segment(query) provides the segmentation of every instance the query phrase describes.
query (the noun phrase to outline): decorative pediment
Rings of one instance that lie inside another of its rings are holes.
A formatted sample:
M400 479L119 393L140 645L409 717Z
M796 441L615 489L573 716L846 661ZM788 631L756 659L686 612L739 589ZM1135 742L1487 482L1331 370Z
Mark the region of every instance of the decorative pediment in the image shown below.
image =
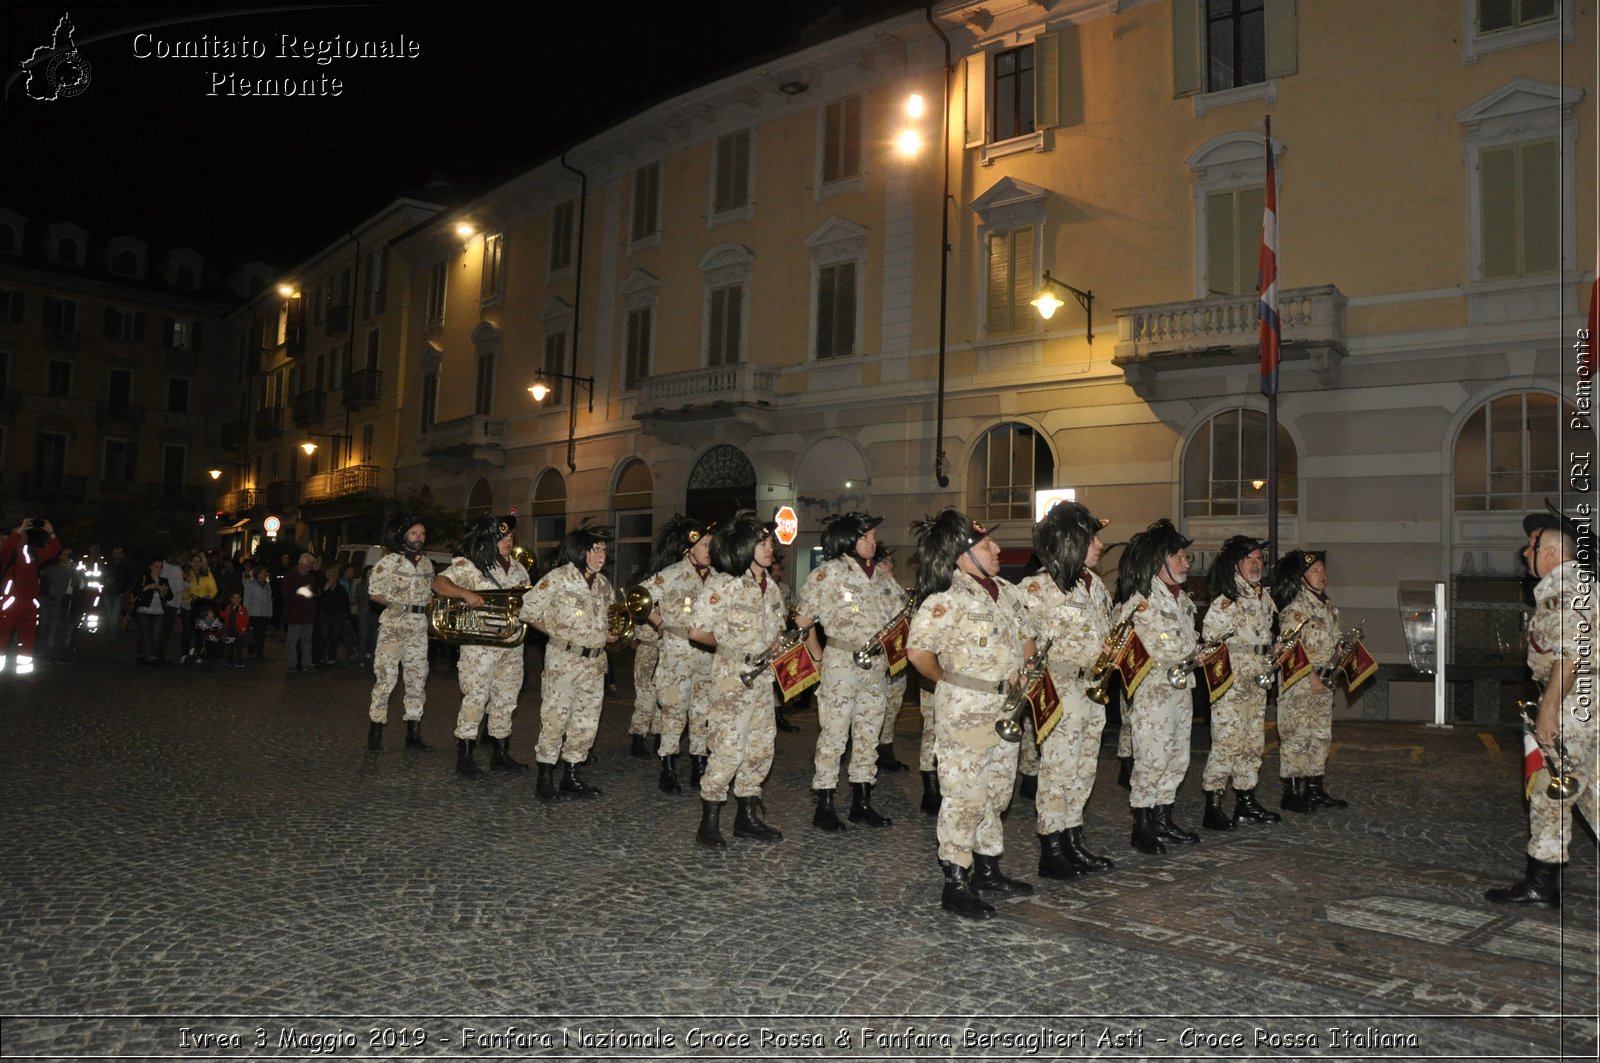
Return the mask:
M470 339L475 348L479 350L495 350L499 347L501 336L500 330L497 325L489 321L480 321L471 334Z
M1467 126L1471 135L1493 136L1502 126L1517 125L1531 130L1541 128L1553 131L1563 122L1571 119L1573 110L1584 94L1583 89L1517 78L1456 113L1457 120Z
M811 251L814 259L822 263L863 257L869 229L856 223L837 216L832 216L805 238L804 243Z
M547 328L552 324L558 324L570 321L573 315L573 306L561 298L553 296L547 302L540 316L540 320Z
M724 242L710 249L699 261L698 268L705 273L733 266L749 266L754 260L754 253L742 244L731 242Z
M987 222L991 220L991 215L1009 212L1042 212L1045 203L1051 193L1045 188L1008 176L1002 178L972 202L971 209Z
M1194 151L1185 161L1200 183L1205 184L1213 177L1243 168L1250 168L1264 180L1265 163L1262 134L1250 131L1233 131L1211 138ZM1280 141L1272 140L1273 159L1281 160L1286 149Z
M623 283L620 290L624 297L642 294L653 294L659 289L661 282L660 278L644 269L635 268L628 274Z

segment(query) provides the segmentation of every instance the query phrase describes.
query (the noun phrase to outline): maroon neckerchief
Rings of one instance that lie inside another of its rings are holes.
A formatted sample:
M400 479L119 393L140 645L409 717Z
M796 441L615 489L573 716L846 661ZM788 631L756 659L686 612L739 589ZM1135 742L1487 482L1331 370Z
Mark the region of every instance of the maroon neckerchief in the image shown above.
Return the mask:
M1083 588L1087 594L1092 591L1092 575L1085 569L1080 578Z
M1181 599L1183 588L1181 585L1169 584L1164 581L1157 580L1170 591L1175 600Z
M403 552L408 562L414 565L423 557L422 552L413 552L409 550L404 550Z
M863 560L857 555L855 559L869 581L872 577L875 569L876 560Z
M596 574L584 569L582 574L588 588L593 589Z
M758 578L758 588L764 596L767 586L767 575L764 570Z
M691 566L703 582L707 579L711 570L709 566L703 567L691 561Z
M994 578L985 576L983 577L972 577L977 584L988 594L992 601L998 602L999 592L998 585Z
M1320 602L1325 604L1328 600L1327 596L1325 593L1317 591L1308 584L1304 584L1306 590L1315 596Z
M496 561L497 560L503 572L509 573L511 566L510 558L501 557L497 555Z

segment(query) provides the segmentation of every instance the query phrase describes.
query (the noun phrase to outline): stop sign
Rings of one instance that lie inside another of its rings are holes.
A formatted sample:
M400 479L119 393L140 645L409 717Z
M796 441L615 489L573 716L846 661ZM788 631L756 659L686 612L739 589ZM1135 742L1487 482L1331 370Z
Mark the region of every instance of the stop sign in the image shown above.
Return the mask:
M776 524L776 537L781 544L785 546L792 545L797 536L798 526L797 514L789 505L783 505L776 510L774 519Z

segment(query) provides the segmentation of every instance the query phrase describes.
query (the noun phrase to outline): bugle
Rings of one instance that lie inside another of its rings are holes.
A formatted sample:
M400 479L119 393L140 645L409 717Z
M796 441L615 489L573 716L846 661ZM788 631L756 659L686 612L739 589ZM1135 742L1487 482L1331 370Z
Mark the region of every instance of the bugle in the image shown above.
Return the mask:
M1217 652L1231 635L1233 631L1227 631L1212 639L1204 641L1182 661L1169 667L1166 674L1169 685L1175 689L1185 689L1188 684L1188 673L1203 664L1205 660Z
M743 685L749 689L760 675L771 667L773 661L803 641L814 624L803 627L792 627L785 631L762 653L752 660L750 669L740 673L739 678Z
M1090 700L1101 705L1108 705L1110 698L1109 681L1117 660L1122 654L1133 631L1134 617L1131 613L1128 617L1117 623L1107 635L1097 657L1086 674L1087 683L1085 693Z
M882 656L885 652L883 640L888 637L897 625L911 616L915 608L915 593L907 591L905 604L869 641L866 646L852 654L852 660L860 668L867 670L871 668L874 657Z
M1023 663L1018 682L1009 685L1003 709L1007 715L996 722L995 728L1000 737L1007 742L1020 742L1023 732L1022 721L1031 710L1028 695L1034 684L1046 675L1048 655L1052 640L1048 638Z
M1330 684L1341 663L1363 636L1363 627L1359 624L1354 628L1341 631L1339 635L1329 661L1323 666L1316 669L1317 676L1325 685Z
M1567 800L1576 795L1582 787L1579 781L1570 771L1569 755L1563 739L1557 734L1553 750L1546 749L1542 742L1538 743L1542 753L1545 757L1549 780L1546 789L1546 796L1552 800ZM1538 742L1536 717L1538 709L1538 702L1520 699L1517 703L1521 716Z
M1253 677L1254 685L1263 690L1269 690L1275 681L1278 672L1292 653L1300 632L1308 621L1310 617L1305 617L1292 630L1278 639L1277 646L1282 648L1276 650L1269 668Z

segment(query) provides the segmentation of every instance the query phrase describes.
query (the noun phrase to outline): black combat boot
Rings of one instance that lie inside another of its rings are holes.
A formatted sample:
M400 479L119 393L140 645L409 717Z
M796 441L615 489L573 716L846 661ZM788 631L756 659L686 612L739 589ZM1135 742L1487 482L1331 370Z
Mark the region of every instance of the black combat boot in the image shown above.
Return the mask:
M682 794L682 789L677 770L677 753L660 756L661 764L661 771L658 781L658 785L662 792L669 794Z
M745 837L767 842L774 842L782 840L782 833L765 822L762 813L760 799L755 797L738 797L736 818L733 829L734 836Z
M984 890L1013 895L1030 895L1035 891L1031 883L1004 875L999 869L1000 856L988 856L975 853L972 880L974 890Z
M645 736L642 734L636 734L631 736L630 751L630 755L634 757L643 759L647 758L651 755L647 745Z
M939 787L936 771L924 771L921 773L923 782L923 794L921 804L922 811L932 815L938 815L942 801L942 797Z
M1122 788L1131 790L1131 778L1134 762L1132 757L1119 757L1119 769L1117 783Z
M945 880L941 898L941 907L967 918L988 919L994 914L994 907L981 899L972 886L972 870L952 863L941 862Z
M690 754L691 764L690 787L698 788L708 763L708 756Z
M870 804L873 784L867 783L852 783L852 802L847 818L852 822L861 822L873 827L886 827L892 824L892 819L872 808Z
M775 710L775 725L778 731L789 733L794 733L800 731L800 727L788 721L785 716L781 704Z
M555 765L538 762L537 767L536 795L540 798L546 800L555 800L561 796L556 784L555 775Z
M1223 811L1224 791L1205 791L1205 810L1203 820L1203 828L1219 831L1230 831L1236 828L1233 819Z
M1166 849L1156 831L1155 819L1156 809L1134 807L1132 811L1134 824L1130 843L1140 851L1151 854L1166 854Z
M369 731L366 749L370 752L382 752L382 745L384 725L382 722L372 721L369 726Z
M1324 806L1330 808L1341 809L1349 807L1349 802L1329 795L1324 786L1324 775L1310 776L1306 781L1306 794L1309 801L1313 806Z
M427 752L434 748L424 742L421 735L421 720L408 720L406 726L405 749L420 752Z
M888 743L882 743L877 746L877 753L876 764L879 769L894 772L903 772L909 770L908 766L896 758L892 741Z
M1310 801L1306 791L1306 781L1302 778L1282 778L1283 792L1280 807L1285 810L1300 813L1310 813L1314 811L1315 807Z
M1530 856L1527 860L1527 869L1523 879L1506 887L1490 889L1485 894L1486 899L1493 903L1547 907L1556 907L1559 902L1559 879L1560 865L1541 861Z
M720 830L720 815L724 802L720 801L715 802L702 799L702 817L695 840L699 845L715 849L727 849L727 843Z
M583 781L577 773L578 764L568 761L562 761L563 770L559 786L560 791L565 794L582 798L600 797L602 790Z
M1107 871L1113 869L1115 865L1109 858L1089 852L1082 844L1082 825L1070 827L1061 832L1063 850L1073 862L1091 872Z
M1040 848L1039 873L1041 877L1052 879L1072 879L1084 874L1086 870L1077 866L1064 850L1062 836L1060 832L1039 835Z
M813 791L816 802L816 810L814 814L812 825L827 832L842 832L847 829L844 823L838 819L834 806L834 791L830 789L818 789Z
M509 736L502 738L495 738L491 736L491 759L490 766L491 770L496 770L522 773L528 770L528 765L513 758L509 751Z
M1037 797L1038 779L1037 774L1021 774L1020 796L1030 802L1035 802Z
M1199 836L1176 825L1173 820L1174 804L1168 803L1155 808L1155 827L1158 837L1166 840L1192 844L1198 843Z
M1236 825L1242 822L1263 823L1272 823L1281 822L1281 816L1266 809L1259 804L1255 796L1254 788L1247 790L1236 790L1236 801L1232 819Z
M477 766L474 757L474 750L476 743L470 739L457 739L457 745L458 757L456 769L459 774L471 776L480 774L481 769Z

